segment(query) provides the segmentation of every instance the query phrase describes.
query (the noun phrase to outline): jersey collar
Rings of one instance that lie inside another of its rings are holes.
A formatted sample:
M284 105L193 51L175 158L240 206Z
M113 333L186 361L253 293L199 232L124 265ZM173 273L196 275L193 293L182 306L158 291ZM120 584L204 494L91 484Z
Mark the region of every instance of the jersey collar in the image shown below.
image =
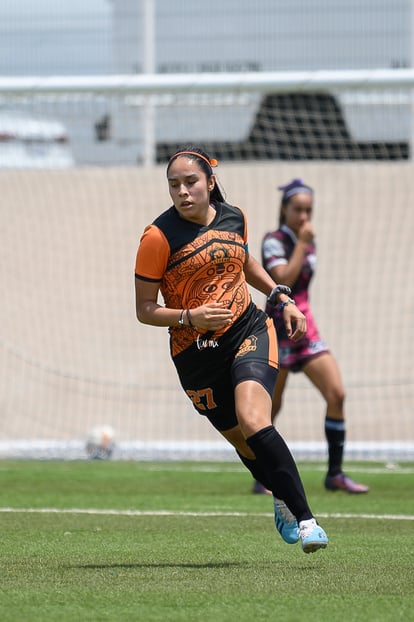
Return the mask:
M281 230L289 235L294 243L298 242L297 241L297 237L293 230L286 225L284 223L281 227Z

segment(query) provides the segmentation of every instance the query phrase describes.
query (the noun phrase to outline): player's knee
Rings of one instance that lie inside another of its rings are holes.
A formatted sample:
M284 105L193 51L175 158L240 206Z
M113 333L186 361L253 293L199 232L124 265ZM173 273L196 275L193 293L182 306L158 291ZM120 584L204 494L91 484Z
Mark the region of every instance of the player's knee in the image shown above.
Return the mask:
M337 410L341 410L344 404L346 395L344 389L341 387L335 387L327 393L327 401L328 405Z

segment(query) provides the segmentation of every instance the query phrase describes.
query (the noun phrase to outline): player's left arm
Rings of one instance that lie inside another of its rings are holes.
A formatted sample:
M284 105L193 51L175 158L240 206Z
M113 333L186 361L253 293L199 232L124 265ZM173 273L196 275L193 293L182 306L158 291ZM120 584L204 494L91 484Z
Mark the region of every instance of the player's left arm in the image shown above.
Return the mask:
M251 254L247 254L244 266L244 272L247 283L267 296L270 294L275 285L274 281L262 266ZM282 300L278 301L282 303Z
M294 341L301 339L306 334L306 318L294 304L290 304L290 298L284 293L278 295L278 304L285 302L289 303L283 306L283 316L286 330L288 337ZM270 276L257 260L252 255L247 254L244 266L244 270L247 283L267 296L271 293L276 284Z

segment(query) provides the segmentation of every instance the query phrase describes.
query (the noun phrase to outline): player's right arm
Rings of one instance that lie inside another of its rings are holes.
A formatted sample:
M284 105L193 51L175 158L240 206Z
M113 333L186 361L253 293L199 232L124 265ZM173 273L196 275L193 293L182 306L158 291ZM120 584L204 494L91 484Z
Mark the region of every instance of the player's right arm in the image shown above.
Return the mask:
M162 279L167 266L169 255L169 245L163 233L155 226L151 225L145 229L141 239L136 258L135 275L136 311L137 318L141 323L164 327L179 327L182 320L184 326L190 325L189 317L193 326L200 329L217 331L231 323L233 312L220 302L213 302L190 309L190 317L185 309L179 309L171 308L158 304L158 300Z
M136 278L135 281L136 305L136 312L137 318L141 323L164 327L172 327L180 325L180 319L182 319L185 326L189 326L189 319L185 309L175 309L170 308L157 304L160 285L159 283L151 282ZM228 309L221 303L210 303L191 310L191 319L193 326L201 329L217 331L230 323L233 315L232 311Z
M135 283L136 312L137 318L141 323L157 326L178 326L181 314L181 310L168 308L158 304L158 297L160 286L160 282L152 282L146 281L136 278Z

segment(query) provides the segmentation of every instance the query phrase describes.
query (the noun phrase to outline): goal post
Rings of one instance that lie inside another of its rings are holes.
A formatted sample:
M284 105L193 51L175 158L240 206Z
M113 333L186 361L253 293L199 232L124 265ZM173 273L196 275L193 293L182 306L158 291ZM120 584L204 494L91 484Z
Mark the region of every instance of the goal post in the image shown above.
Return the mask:
M226 159L286 158L305 159L387 159L387 149L391 150L390 159L407 159L412 138L412 90L414 86L414 69L361 69L280 72L112 75L104 76L0 77L0 103L26 111L54 113L65 120L76 145L101 116L106 114L112 119L113 142L125 148L107 149L109 161L104 159L104 164L127 164L144 163L149 166L163 159L162 146L196 140L217 145L223 156L222 144L235 145L223 153ZM305 152L299 148L290 155L267 149L260 146L272 142L268 133L294 132L301 123L310 140L315 132L314 142ZM81 160L85 150L83 145L77 150L80 163L93 164L100 156L91 148L86 150L86 163ZM318 135L330 137L330 146L317 150ZM255 123L261 115L264 128L256 128ZM246 144L251 125L256 133ZM357 141L360 134L364 141ZM368 143L359 147L358 142Z
M409 88L414 86L414 69L408 68L398 69L368 69L271 72L214 73L150 74L93 76L0 77L0 93L9 95L30 94L88 93L103 94L132 94L153 95L167 93L245 92L258 92L262 93L290 91L309 91L351 89L367 90L374 89Z

